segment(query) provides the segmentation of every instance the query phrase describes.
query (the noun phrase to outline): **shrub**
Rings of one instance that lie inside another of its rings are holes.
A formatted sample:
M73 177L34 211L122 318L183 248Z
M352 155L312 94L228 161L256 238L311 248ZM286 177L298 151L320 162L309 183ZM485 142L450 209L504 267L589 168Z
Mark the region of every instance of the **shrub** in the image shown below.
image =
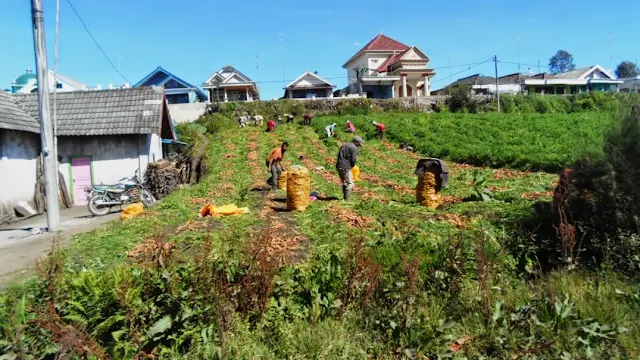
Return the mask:
M579 265L592 270L597 270L604 266L633 277L638 277L640 268L640 204L640 189L637 185L640 181L640 107L636 107L632 112L627 106L618 117L613 127L606 136L602 154L587 154L573 164L571 175L558 187L552 206L541 211L540 224L544 225L538 232L539 238L536 245L539 258L543 259L547 266Z

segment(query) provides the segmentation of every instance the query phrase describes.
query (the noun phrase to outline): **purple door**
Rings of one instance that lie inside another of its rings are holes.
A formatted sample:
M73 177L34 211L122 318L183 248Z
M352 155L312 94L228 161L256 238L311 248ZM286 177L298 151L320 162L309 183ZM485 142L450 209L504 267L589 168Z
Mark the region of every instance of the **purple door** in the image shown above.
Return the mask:
M87 200L85 190L88 187L92 186L91 167L91 158L87 157L83 157L79 158L71 158L72 174L72 185L74 197L74 205L87 205Z

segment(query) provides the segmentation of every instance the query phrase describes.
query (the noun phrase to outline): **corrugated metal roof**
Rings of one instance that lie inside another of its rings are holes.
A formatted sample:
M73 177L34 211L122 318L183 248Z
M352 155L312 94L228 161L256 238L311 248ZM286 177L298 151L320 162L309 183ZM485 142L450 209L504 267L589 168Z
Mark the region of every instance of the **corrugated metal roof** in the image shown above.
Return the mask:
M89 91L62 92L57 94L56 106L57 110L57 134L63 136L96 135L143 134L160 133L164 102L164 96L163 89L158 87L136 88ZM11 97L20 107L34 119L38 119L38 103L37 94L16 94Z
M23 131L35 133L40 133L40 127L36 117L31 116L16 104L11 95L3 91L0 91L0 129Z

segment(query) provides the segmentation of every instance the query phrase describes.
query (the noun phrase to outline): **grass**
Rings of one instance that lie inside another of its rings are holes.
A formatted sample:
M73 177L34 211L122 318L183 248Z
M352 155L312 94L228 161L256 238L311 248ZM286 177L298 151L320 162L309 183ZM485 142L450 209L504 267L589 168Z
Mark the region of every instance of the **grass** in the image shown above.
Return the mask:
M370 124L374 119L387 125L387 136L397 143L406 143L426 155L462 163L495 168L506 167L523 170L543 170L551 172L558 172L569 165L586 152L599 153L602 148L604 131L611 125L611 113L592 112L571 114L507 114L489 113L477 115L444 113L430 114L400 113L388 113L354 117L330 116L319 119L314 125L318 132L333 121L343 127L346 119L351 119L362 135L373 138L375 128Z
M262 161L272 147L287 140L291 147L285 158L286 165L301 164L311 169L312 191L340 198L340 185L333 168L339 144L351 138L340 131L337 139L322 140L320 125L334 118L319 118L315 129L298 125L279 126L275 133L263 133L260 128L223 129L213 135L208 150L208 175L201 183L174 193L142 217L82 235L64 251L65 271L58 279L43 273L29 284L0 294L0 352L15 354L28 349L35 358L70 346L59 334L43 331L41 326L59 323L86 333L113 358L132 358L146 354L168 358L381 358L465 356L469 358L581 358L591 355L602 358L631 358L639 356L640 312L636 298L640 287L614 275L560 270L546 275L536 271L535 259L527 258L530 266L524 269L514 230L520 220L527 218L535 201L549 200L557 176L542 172L528 172L463 165L447 161L451 174L450 186L442 192L449 203L435 211L414 204L415 178L412 174L419 155L400 151L395 143L368 139L358 159L362 175L351 202L315 200L304 213L281 212L284 191L268 194L261 190L268 175ZM296 251L303 254L273 268L273 256L260 256L270 241L300 239ZM225 218L197 218L198 209L209 202L218 205L233 203L251 208L250 214ZM472 182L477 173L488 174L487 186L495 193L493 202L461 201L472 194ZM125 252L150 239L161 245L145 259L129 259ZM278 224L286 226L269 236L259 237ZM18 316L22 294L27 304L24 316ZM173 243L173 253L161 250L166 242ZM34 321L47 313L48 324ZM51 303L56 310L53 315L46 310ZM361 129L366 119L358 118Z

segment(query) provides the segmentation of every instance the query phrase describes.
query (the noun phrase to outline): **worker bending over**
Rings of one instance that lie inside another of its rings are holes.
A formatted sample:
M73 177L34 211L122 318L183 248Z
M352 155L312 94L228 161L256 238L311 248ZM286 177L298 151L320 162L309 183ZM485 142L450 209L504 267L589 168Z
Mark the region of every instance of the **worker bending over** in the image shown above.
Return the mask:
M359 149L364 143L363 139L359 136L355 136L352 141L344 144L340 147L337 158L336 167L337 171L342 182L343 194L344 200L348 201L351 195L354 184L354 180L352 172L352 168L356 165L357 158L359 153Z
M266 182L271 186L273 190L277 190L278 181L283 171L286 171L281 163L286 151L287 151L289 145L287 142L283 142L281 146L273 148L267 157L265 163L269 172L270 172L271 176Z
M326 130L327 136L328 138L333 137L335 134L336 123L333 123L325 127L325 132Z
M356 132L356 128L352 122L348 120L347 119L346 126L346 131L350 133L354 133Z
M377 132L377 137L380 139L382 139L384 135L386 128L384 124L373 121L372 125L376 126Z
M266 126L266 132L272 132L274 131L276 126L276 122L272 120L268 120Z

